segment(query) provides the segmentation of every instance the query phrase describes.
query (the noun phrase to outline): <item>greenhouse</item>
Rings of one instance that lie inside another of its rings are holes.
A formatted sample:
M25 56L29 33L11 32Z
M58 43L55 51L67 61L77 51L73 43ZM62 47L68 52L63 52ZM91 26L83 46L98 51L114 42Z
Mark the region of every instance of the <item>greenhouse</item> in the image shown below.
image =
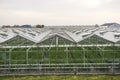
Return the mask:
M0 28L0 76L9 75L65 75L69 74L73 75L88 74L120 74L120 27L109 27L90 25L83 25L79 26L76 25L72 26L46 26L43 28Z

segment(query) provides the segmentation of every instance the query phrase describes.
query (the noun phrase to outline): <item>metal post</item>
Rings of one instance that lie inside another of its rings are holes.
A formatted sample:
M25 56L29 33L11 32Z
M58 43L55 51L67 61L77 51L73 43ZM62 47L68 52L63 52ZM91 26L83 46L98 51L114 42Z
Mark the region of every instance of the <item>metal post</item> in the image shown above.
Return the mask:
M28 64L28 52L29 50L27 48L26 55L26 64Z
M29 47L26 51L26 64L28 64L28 60L29 50L33 47ZM33 46L37 44L35 42L35 44Z
M112 64L113 62L112 67L112 74L114 74L114 70L115 64L114 65L115 59L115 43L113 43L113 48L114 46L113 51L113 60Z
M28 64L28 59L29 51L31 48L31 47L27 49L26 52L26 64Z
M56 45L58 48L58 37L56 35Z
M5 47L4 56L4 64L6 64L6 49Z
M68 65L68 48L67 46L65 52L66 50L66 62Z
M86 60L85 62L86 59L85 54L86 56L85 52L85 48L83 47L82 46L83 51L83 55L84 65L85 67Z
M56 35L56 40L55 38L56 41L56 45L55 43L56 47L56 60L57 62L58 50L58 37Z
M11 53L14 48L13 48L9 50L9 64L11 64Z

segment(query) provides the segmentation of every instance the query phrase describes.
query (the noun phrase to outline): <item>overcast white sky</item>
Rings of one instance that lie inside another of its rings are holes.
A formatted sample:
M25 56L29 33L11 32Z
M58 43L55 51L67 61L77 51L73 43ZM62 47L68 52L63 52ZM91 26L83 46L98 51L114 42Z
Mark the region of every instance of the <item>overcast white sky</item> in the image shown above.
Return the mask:
M31 25L37 24L54 25L77 25L82 24L80 25L87 24L101 24L107 22L116 22L120 23L120 0L0 0L0 25L5 25L3 24L9 25L7 24L11 25L18 24L18 25L27 24L33 24Z

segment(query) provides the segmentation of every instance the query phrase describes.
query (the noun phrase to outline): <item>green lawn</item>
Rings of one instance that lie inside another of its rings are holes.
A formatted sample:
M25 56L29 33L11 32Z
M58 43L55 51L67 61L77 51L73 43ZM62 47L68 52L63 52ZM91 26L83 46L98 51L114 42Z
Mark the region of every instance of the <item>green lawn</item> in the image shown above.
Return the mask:
M107 76L101 75L103 76L99 75L101 76L32 76L18 77L0 77L0 80L120 80L120 76Z

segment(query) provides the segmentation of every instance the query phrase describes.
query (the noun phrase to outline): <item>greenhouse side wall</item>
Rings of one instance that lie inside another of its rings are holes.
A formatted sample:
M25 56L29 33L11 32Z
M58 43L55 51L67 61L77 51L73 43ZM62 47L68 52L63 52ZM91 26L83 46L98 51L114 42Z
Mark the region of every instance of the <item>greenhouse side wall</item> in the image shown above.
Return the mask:
M14 28L8 29L10 28L5 28L0 30L1 39L0 48L0 76L22 75L70 75L91 74L110 74L115 75L120 74L120 41L119 43L120 38L118 36L115 43L112 39L109 40L103 36L101 35L107 35L108 33L112 35L113 31L109 31L110 29L107 30L99 35L96 33L99 31L104 31L100 29L97 30L94 26L93 29L92 29L88 26L86 27L82 27L70 29L66 28L65 29L61 28L57 29L55 28L50 29L46 28L42 29L36 28ZM88 35L88 32L90 30L94 30L89 33ZM5 41L1 42L3 38Z

